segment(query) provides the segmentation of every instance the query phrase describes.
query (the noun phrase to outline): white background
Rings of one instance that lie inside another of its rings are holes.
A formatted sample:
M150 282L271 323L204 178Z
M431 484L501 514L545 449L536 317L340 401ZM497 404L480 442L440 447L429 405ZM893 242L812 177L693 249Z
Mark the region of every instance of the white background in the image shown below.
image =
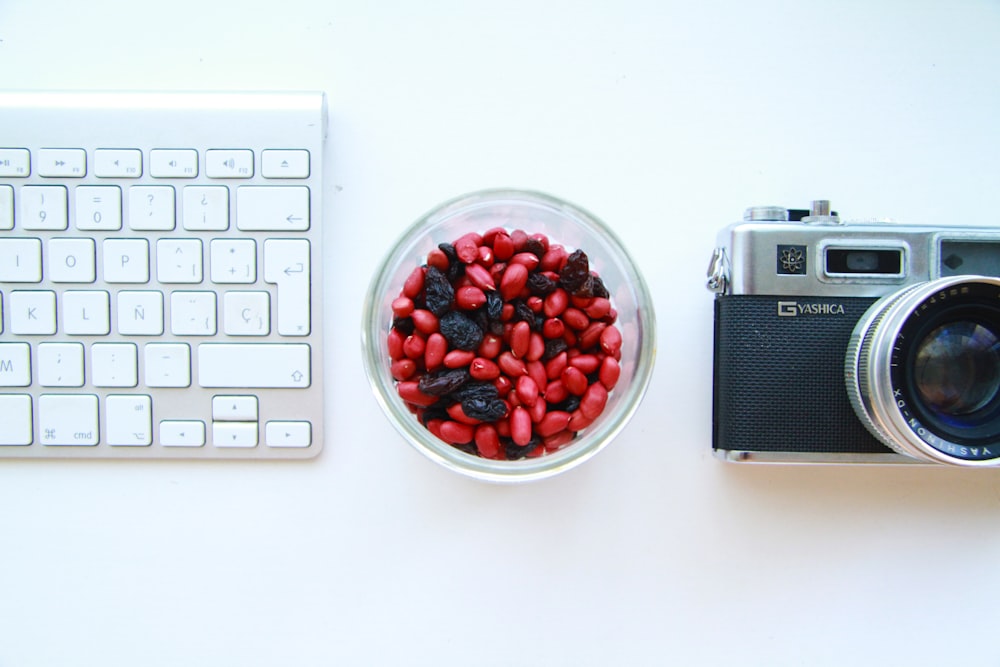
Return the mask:
M424 2L32 2L0 2L0 89L321 89L330 101L325 240L327 439L322 457L308 463L4 462L0 467L0 666L129 665L996 665L1000 659L1000 471L867 467L742 467L724 464L710 455L712 312L704 277L716 230L756 203L804 207L813 198L829 198L844 215L933 224L998 222L994 196L1000 183L1000 3L848 0L784 1ZM497 185L539 189L581 205L612 225L632 253L654 295L659 335L655 373L643 404L625 431L600 456L555 479L511 488L468 481L424 459L393 431L369 391L359 356L362 294L391 241L414 219L446 198Z

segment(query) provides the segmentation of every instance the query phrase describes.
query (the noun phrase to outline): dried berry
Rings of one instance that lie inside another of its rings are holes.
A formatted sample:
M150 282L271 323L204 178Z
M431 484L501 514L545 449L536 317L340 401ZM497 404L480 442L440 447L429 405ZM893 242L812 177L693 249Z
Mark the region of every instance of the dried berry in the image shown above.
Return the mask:
M469 398L461 402L462 409L467 416L485 422L492 422L502 418L506 415L507 410L507 406L505 402L497 398L490 399L482 398Z
M391 326L406 336L408 336L412 334L415 328L414 322L411 317L395 317Z
M470 376L467 370L463 369L452 369L440 371L436 373L423 375L418 382L418 387L421 392L433 396L443 396L451 393L466 383L470 380Z
M488 290L485 292L486 296L486 311L488 316L491 321L499 321L501 317L504 304L499 292L495 290Z
M537 436L533 436L529 442L523 446L519 446L511 440L505 439L502 441L504 446L506 458L509 460L517 460L523 458L541 443L541 439Z
M548 360L567 350L568 346L564 338L556 338L545 341L545 349L542 358L544 360Z
M529 237L526 241L524 247L524 251L528 252L535 255L539 258L543 257L546 251L545 245L537 238Z
M468 400L477 399L488 400L497 399L499 394L495 385L490 382L485 382L471 381L457 388L450 397L462 402Z
M449 311L440 318L439 326L440 332L447 340L450 346L462 350L476 350L483 339L484 332L475 322L463 313L456 311Z
M590 274L588 256L581 250L577 250L570 254L566 261L564 266L559 275L559 284L571 294L573 294L583 286Z
M527 282L527 286L531 294L542 297L546 296L556 289L558 283L547 275L539 272L534 272L529 275Z
M455 302L455 290L446 275L433 266L428 266L425 275L425 289L424 296L427 309L439 317L451 309Z
M445 255L448 260L448 267L446 273L448 279L453 282L464 273L463 263L459 259L455 247L449 243L441 243L438 247Z

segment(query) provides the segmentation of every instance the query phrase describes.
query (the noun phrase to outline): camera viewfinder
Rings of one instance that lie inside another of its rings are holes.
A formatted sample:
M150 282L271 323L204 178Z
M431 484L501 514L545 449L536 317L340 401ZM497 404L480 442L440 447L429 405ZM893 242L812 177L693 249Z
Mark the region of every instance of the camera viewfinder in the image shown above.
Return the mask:
M901 249L827 248L826 253L826 273L833 275L874 275L897 276L902 274L903 253Z

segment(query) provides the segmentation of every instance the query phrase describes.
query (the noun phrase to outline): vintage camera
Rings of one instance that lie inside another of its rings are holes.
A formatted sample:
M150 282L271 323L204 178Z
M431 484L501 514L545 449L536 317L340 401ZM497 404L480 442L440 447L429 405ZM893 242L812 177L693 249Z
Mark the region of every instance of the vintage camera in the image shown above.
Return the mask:
M713 447L718 455L730 461L877 463L926 462L978 467L1000 465L1000 230L987 228L915 226L881 222L844 223L825 201L816 201L810 211L758 206L747 210L742 221L722 230L709 269L709 287L715 294Z

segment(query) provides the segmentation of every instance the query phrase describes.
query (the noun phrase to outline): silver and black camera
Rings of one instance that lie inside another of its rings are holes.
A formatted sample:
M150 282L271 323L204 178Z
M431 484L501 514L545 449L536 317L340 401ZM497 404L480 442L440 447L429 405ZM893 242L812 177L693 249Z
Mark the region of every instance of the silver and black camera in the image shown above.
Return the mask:
M709 269L709 287L715 294L713 447L724 459L736 461L885 463L926 462L978 467L1000 465L1000 230L987 228L914 226L880 222L846 223L823 201L816 201L810 211L758 206L747 210L742 221L723 229Z

